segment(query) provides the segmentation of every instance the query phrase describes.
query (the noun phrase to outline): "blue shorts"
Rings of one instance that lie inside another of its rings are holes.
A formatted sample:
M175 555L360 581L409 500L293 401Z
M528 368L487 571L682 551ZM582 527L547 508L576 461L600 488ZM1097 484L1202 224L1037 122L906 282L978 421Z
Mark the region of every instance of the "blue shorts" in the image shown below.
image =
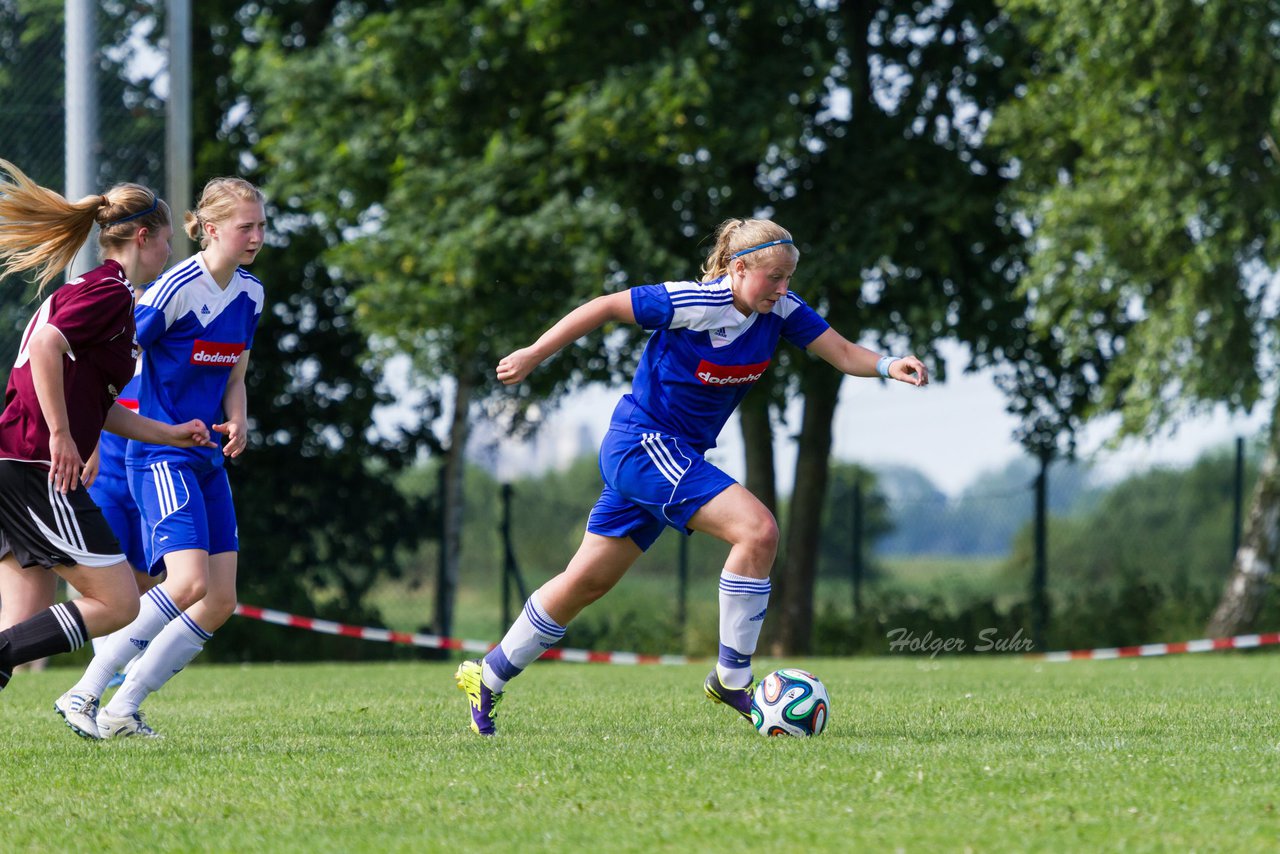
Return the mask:
M129 469L130 490L141 512L143 545L147 567L152 568L169 552L188 549L203 549L211 555L226 552L238 552L238 532L231 491L225 469L221 467L197 470L185 464L171 461L158 461L143 469Z
M683 440L657 433L637 434L611 430L606 433L600 452L600 470L606 486L588 517L587 531L598 535L613 537L629 536L643 550L647 550L667 526L689 534L688 522L697 511L717 495L737 482L704 459L702 454L689 448Z
M100 473L88 490L90 496L98 506L117 539L130 565L139 572L147 572L145 554L142 543L141 515L129 489L127 479L118 475ZM163 572L164 568L162 563L156 569L155 575Z

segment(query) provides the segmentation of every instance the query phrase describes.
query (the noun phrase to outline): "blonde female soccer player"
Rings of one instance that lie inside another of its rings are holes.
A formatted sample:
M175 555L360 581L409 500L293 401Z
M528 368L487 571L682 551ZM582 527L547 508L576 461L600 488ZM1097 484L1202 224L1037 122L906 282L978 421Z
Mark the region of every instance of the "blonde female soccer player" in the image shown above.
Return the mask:
M188 664L235 611L238 546L236 518L224 460L241 455L247 443L247 406L245 376L265 294L261 282L246 271L262 247L265 230L264 198L257 188L241 178L217 178L206 183L195 211L185 215L187 235L200 242L201 251L169 270L139 299L135 314L143 359L138 397L139 413L169 422L195 417L207 419L226 440L221 448L178 450L132 441L127 450L130 490L141 511L145 567L152 570L163 558L166 580L142 595L138 619L108 640L67 695L99 699L113 674L142 649L119 690L98 713L96 724L101 738L157 734L145 720L140 704Z
M70 263L97 223L102 264L59 288L41 303L22 336L18 357L10 373L0 425L0 603L0 689L8 683L15 665L80 647L88 638L105 634L128 623L137 613L137 587L115 537L79 477L104 428L137 439L183 447L211 445L206 424L194 418L172 423L143 418L116 403L116 397L132 375L137 351L130 280L145 281L158 275L169 255L170 212L154 192L136 184L118 184L104 193L73 202L33 182L13 164L0 159L0 274L35 271L41 292ZM56 572L83 594L81 600L53 605ZM92 737L92 710L58 709L80 719Z
M800 256L788 231L771 221L733 219L720 225L701 280L642 286L592 300L569 313L531 345L500 360L496 377L507 385L521 382L545 359L608 321L634 322L653 332L640 359L631 391L619 401L599 454L605 488L590 514L583 543L565 570L533 593L499 645L480 660L463 662L454 677L470 699L472 729L485 736L495 733L495 708L507 683L563 637L566 625L586 606L608 592L665 528L709 533L731 546L719 583L719 658L704 684L705 694L750 719L752 659L767 609L778 531L773 515L751 493L704 458L734 409L767 369L781 337L819 356L847 375L887 378L922 387L929 381L925 365L913 356L885 357L845 339L789 289Z

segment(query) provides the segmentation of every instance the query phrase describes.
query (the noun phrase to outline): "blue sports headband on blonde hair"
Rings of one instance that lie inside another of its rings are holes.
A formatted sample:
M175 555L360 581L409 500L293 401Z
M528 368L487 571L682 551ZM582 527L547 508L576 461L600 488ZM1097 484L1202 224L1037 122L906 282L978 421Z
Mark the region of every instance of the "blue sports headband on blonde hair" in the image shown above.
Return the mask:
M157 209L159 200L158 196L153 196L153 201L149 208L113 221L108 223L106 227L110 227L142 217L151 213Z
M755 245L731 254L730 259L732 259L770 247L780 245L790 245L794 243L793 239L787 238L785 239L780 239Z

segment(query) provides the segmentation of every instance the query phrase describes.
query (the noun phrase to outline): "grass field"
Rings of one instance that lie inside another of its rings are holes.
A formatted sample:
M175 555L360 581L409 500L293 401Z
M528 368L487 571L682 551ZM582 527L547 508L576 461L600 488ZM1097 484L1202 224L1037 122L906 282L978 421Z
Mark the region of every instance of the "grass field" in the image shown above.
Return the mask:
M1 851L273 851L884 850L1275 850L1280 843L1275 770L1280 754L1274 655L1254 654L1047 665L1014 658L961 657L786 661L807 666L823 677L832 695L831 727L815 740L765 739L726 709L700 697L704 666L630 668L595 665L538 664L511 688L499 714L500 736L483 740L466 730L464 703L446 664L194 666L149 702L150 719L166 738L92 743L75 738L51 710L51 702L77 675L66 668L18 676L0 698L4 794Z

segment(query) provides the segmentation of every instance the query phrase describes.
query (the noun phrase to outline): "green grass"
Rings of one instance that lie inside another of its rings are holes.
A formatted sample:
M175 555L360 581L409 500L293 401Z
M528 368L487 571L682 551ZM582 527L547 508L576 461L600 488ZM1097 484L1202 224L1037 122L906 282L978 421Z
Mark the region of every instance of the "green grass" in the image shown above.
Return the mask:
M0 742L3 746L0 850L249 851L906 850L1274 850L1280 842L1274 769L1280 756L1274 656L1254 654L1047 665L1015 658L961 657L794 661L820 673L833 697L831 726L815 740L764 739L726 709L700 698L703 667L626 667L538 664L513 685L501 710L499 737L480 740L464 728L464 703L445 664L194 666L149 702L150 719L166 739L92 743L76 739L49 708L76 673L67 669L19 675L0 697ZM758 660L759 671L782 663Z

